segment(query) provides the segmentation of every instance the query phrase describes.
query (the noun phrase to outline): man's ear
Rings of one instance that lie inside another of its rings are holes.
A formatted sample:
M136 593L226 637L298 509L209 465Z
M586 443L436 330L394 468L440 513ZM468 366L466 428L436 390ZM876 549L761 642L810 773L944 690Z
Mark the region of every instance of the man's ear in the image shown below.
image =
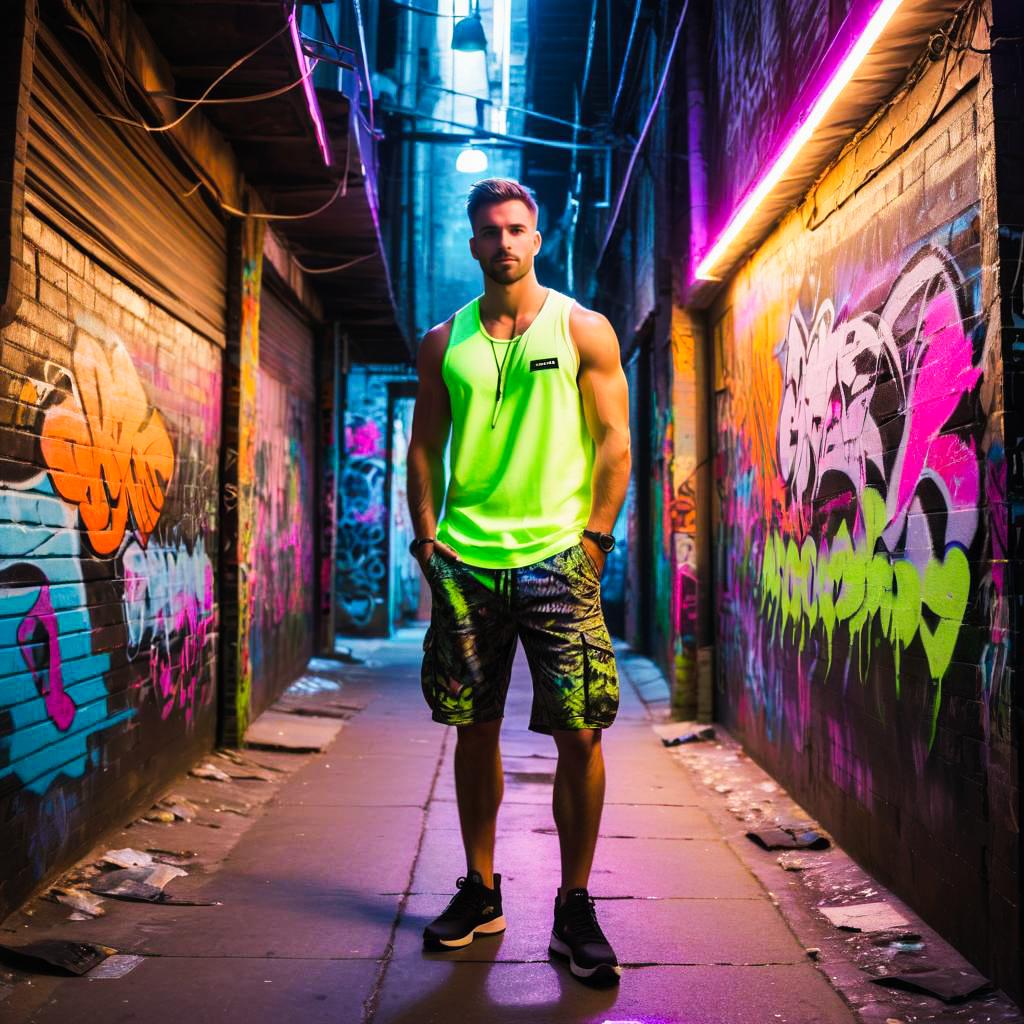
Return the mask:
M474 259L480 259L477 255L475 243L475 235L471 235L469 239L469 245L470 251Z
M534 250L533 248L534 256L538 253L541 247L542 237L539 231L535 232Z

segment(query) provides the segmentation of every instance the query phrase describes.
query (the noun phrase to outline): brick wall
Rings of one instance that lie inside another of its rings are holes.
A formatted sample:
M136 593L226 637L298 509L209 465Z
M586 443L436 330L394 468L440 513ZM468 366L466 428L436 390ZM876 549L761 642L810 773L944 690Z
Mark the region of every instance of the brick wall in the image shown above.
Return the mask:
M47 877L84 851L99 831L122 824L169 777L214 742L217 614L215 592L221 375L221 350L90 260L77 246L29 212L23 222L24 290L13 322L0 333L0 827L4 834L0 911L10 909Z
M719 713L753 753L883 881L893 886L975 962L1013 990L1019 983L1016 795L1005 779L1017 756L1011 724L1011 667L1005 551L1007 520L1000 335L991 310L998 291L990 115L978 58L970 57L949 76L939 104L941 68L933 68L846 152L734 277L712 313L718 434L716 572L720 666Z

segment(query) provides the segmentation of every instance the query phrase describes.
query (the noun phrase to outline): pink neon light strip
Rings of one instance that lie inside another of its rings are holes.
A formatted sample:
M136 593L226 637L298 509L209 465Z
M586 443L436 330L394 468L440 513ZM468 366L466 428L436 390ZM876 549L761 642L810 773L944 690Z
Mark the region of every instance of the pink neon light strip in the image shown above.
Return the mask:
M296 9L294 6L289 16L289 27L292 40L300 73L303 77L302 84L310 114L319 146L326 165L330 166L332 162L331 155L326 136L326 130L309 72L310 66L302 49L301 40L296 18Z
M778 156L732 216L728 224L699 263L694 274L694 280L716 280L713 270L793 162L800 151L823 121L827 113L850 80L901 4L904 0L882 0L836 70L814 102L806 118L795 130Z

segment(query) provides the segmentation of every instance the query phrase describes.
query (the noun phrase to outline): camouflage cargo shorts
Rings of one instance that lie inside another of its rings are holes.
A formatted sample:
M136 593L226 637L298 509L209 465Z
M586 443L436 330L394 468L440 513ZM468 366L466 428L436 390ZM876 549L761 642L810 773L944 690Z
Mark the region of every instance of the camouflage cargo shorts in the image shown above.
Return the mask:
M553 730L603 729L611 725L618 709L619 687L615 659L600 602L600 580L581 543L536 564L516 569L481 569L432 554L426 564L426 575L433 595L432 618L425 638L421 680L423 693L435 721L454 726L488 722L502 717L518 640L522 642L533 680L534 695L529 729L549 735Z

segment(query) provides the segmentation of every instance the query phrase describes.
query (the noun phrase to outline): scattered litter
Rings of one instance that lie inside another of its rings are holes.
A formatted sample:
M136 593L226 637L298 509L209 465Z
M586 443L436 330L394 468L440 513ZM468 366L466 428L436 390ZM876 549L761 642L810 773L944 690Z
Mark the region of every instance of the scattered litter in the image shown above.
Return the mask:
M247 808L230 805L221 805L213 808L214 812L225 812L244 817L252 817Z
M732 792L732 787L727 785L722 784L714 787L714 791L720 794L728 794Z
M147 852L151 854L154 860L163 863L179 866L185 866L198 855L195 851L187 850L170 850L158 848L147 848Z
M153 856L147 852L129 848L114 850L108 850L100 858L102 862L121 868L129 868L152 865Z
M815 961L819 959L821 951L820 947L807 947L804 951L809 958Z
M68 919L72 921L85 921L90 919L89 915L77 911L69 915Z
M831 844L827 837L813 829L793 828L781 826L746 832L746 837L766 850L786 849L805 850L827 850Z
M777 862L784 870L795 872L806 870L807 864L805 860L797 854L793 852L789 852L778 855Z
M777 791L778 787L776 783L768 781L766 781L759 784L758 787L761 791L768 793L773 793Z
M872 940L874 946L889 948L897 952L917 952L924 949L924 942L922 936L913 932L891 932L878 933Z
M131 954L115 954L108 957L96 967L89 971L88 980L107 980L116 979L124 976L144 961L145 957Z
M662 742L665 747L672 747L690 743L715 739L715 731L714 727L709 726L700 729L682 734L670 739L662 737Z
M188 774L201 779L214 780L224 782L231 782L231 776L211 763L206 761L206 763L193 767Z
M0 951L5 959L17 965L37 970L44 967L53 967L70 974L81 976L118 951L113 948L97 944L55 939L48 939L20 946L0 945Z
M106 912L99 904L103 901L83 889L55 887L50 890L50 894L55 901L68 906L79 913L94 917L103 916Z
M897 974L888 974L870 978L871 982L886 987L931 995L947 1003L961 1002L992 989L992 983L976 972L954 968L943 968L931 966L923 966L903 969Z
M885 902L868 903L831 907L820 906L816 908L837 927L844 930L866 932L874 932L904 927L910 922Z
M193 821L199 813L200 809L198 805L182 796L174 794L163 798L160 802L162 806L171 812L175 818L189 822Z
M110 872L94 880L90 886L92 892L126 900L148 902L161 902L164 898L164 887L175 877L184 876L188 873L178 867L165 864L158 864L148 867L131 868Z
M142 817L144 821L169 824L175 822L175 816L173 812L168 810L157 808L153 808Z

